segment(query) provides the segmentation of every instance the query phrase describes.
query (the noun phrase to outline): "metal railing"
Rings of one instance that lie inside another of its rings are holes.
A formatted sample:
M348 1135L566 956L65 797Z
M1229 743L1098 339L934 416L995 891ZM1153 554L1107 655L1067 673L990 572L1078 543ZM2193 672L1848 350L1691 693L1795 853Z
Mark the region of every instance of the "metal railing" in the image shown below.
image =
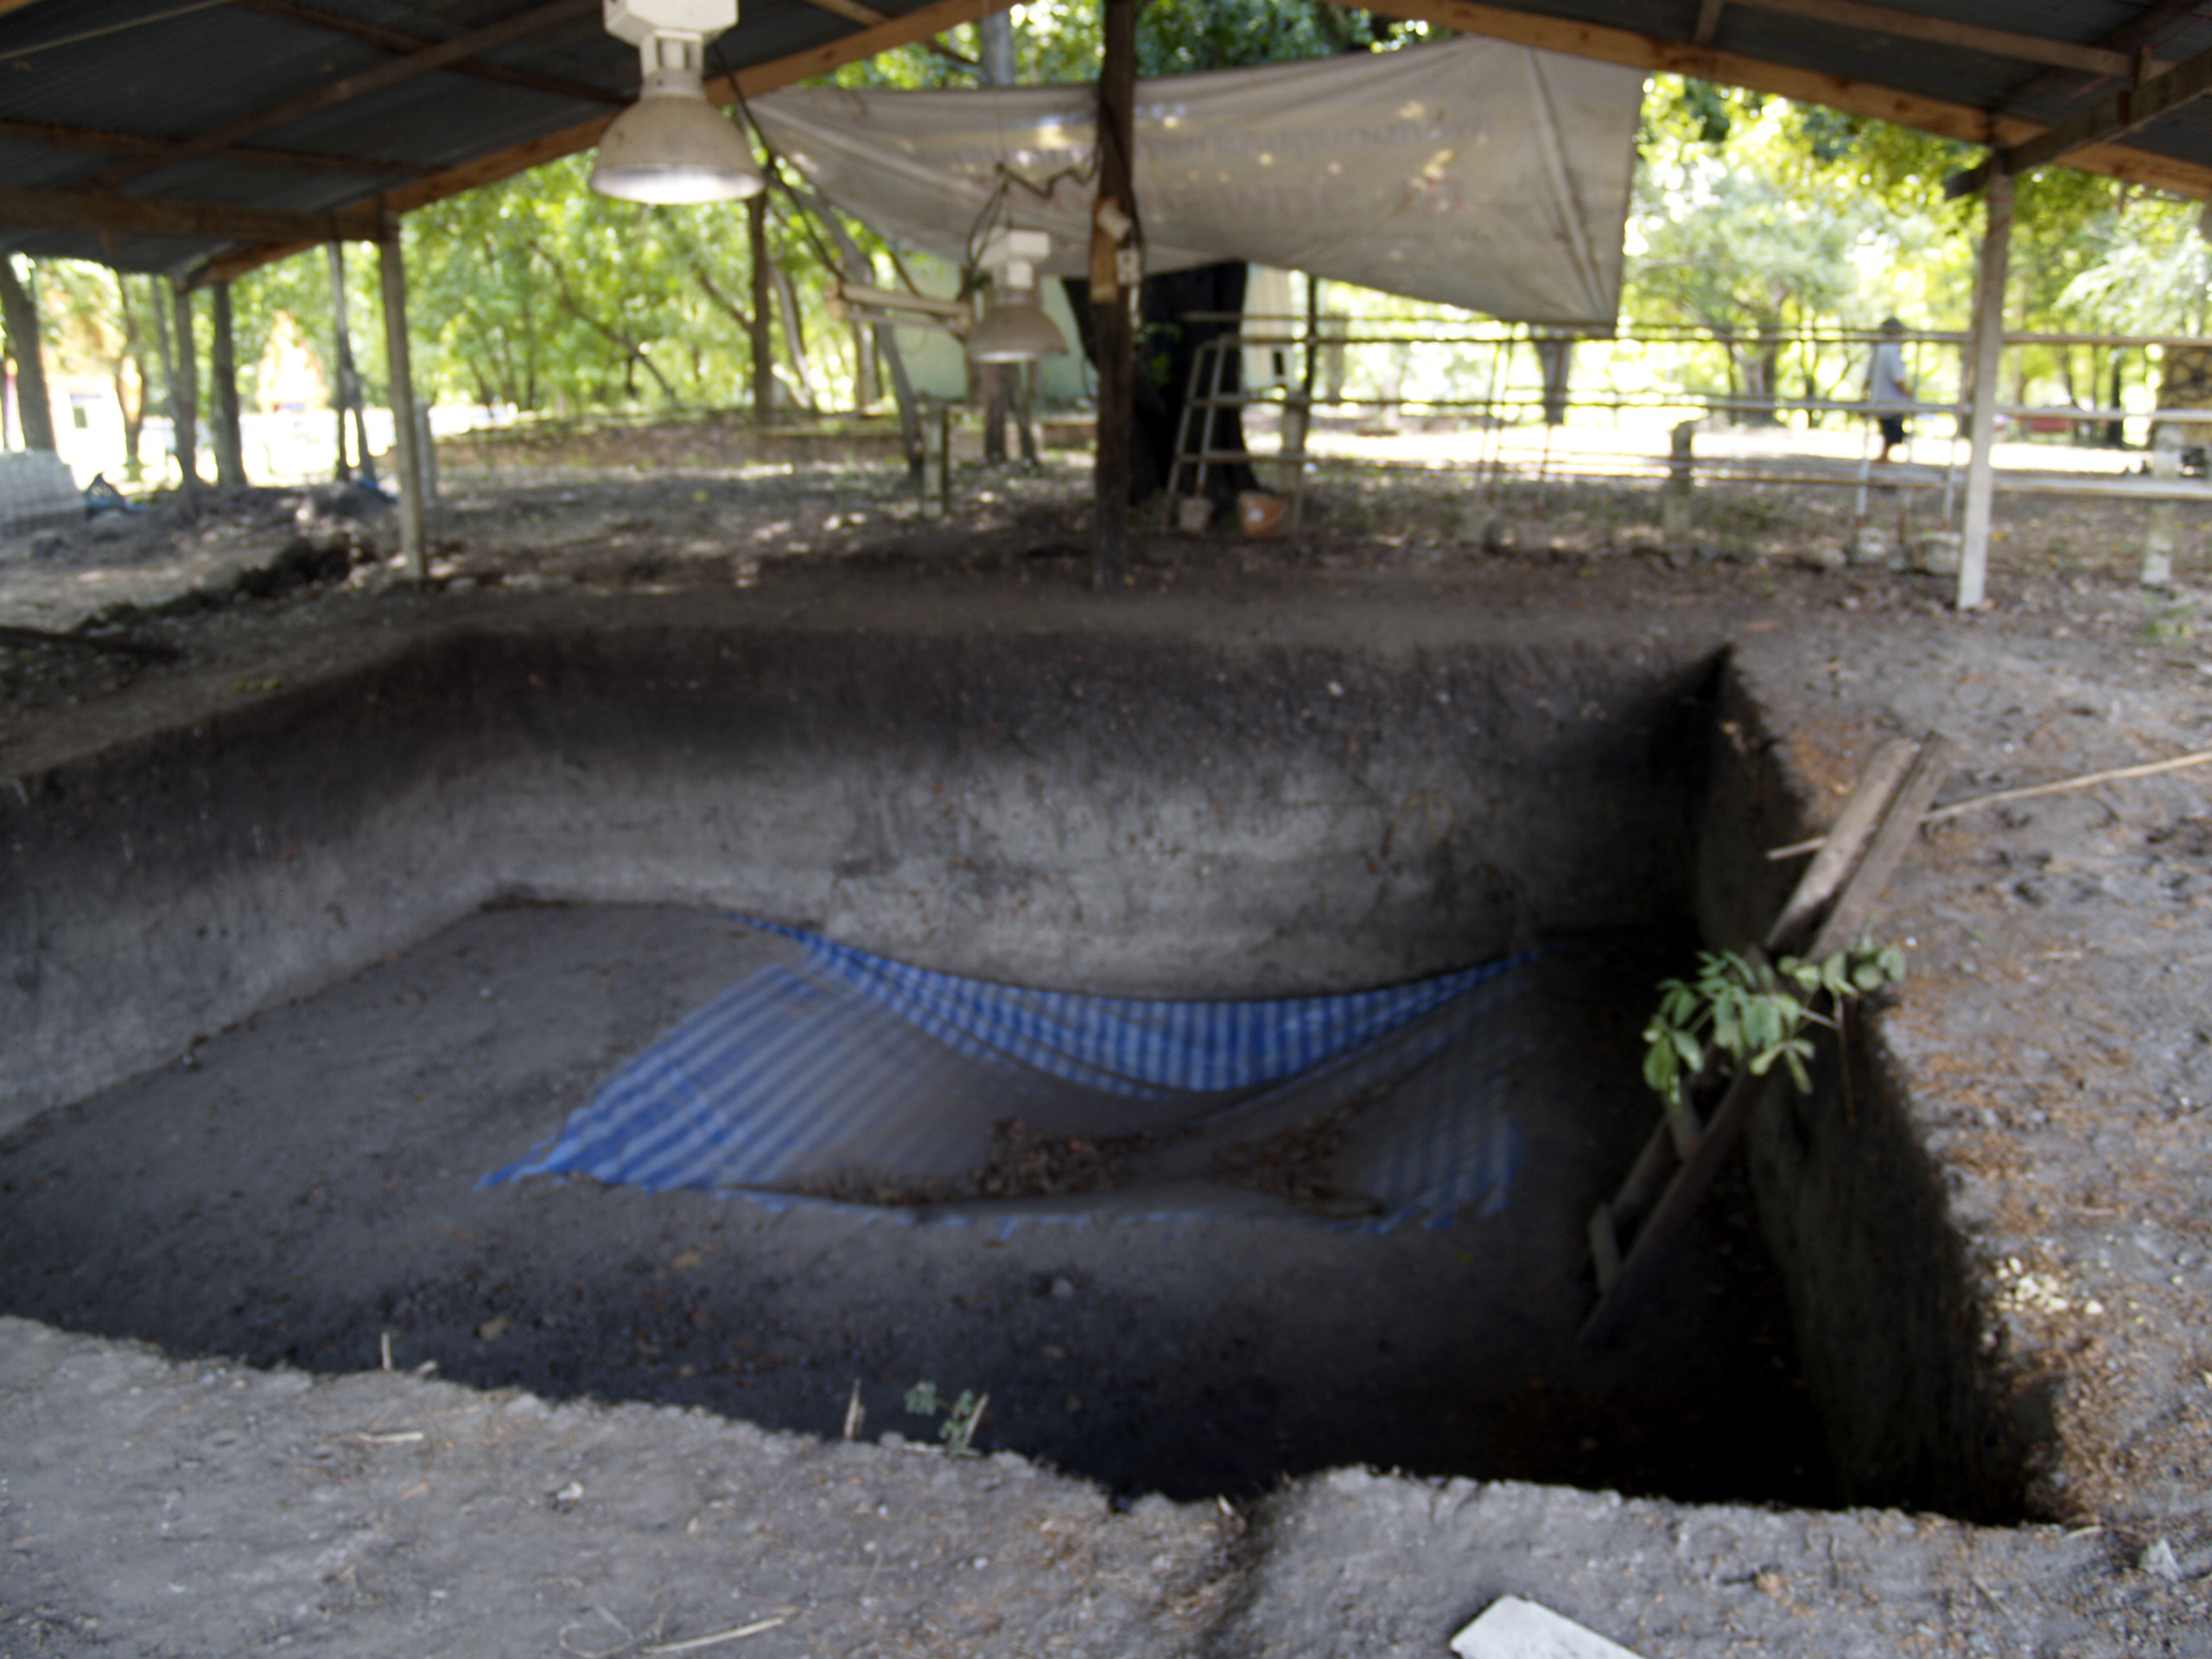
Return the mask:
M1968 400L1925 398L1877 408L1863 399L1675 388L1576 388L1568 365L1577 346L1711 348L1777 359L1784 351L1867 347L1892 338L1910 352L1912 384L1926 384L1930 353L1960 356L1955 384L1964 385L1968 334L1934 330L1711 330L1688 325L1637 326L1604 333L1480 322L1414 324L1222 313L1188 313L1186 321L1230 327L1205 343L1198 363L1240 350L1296 355L1298 371L1255 387L1222 387L1194 365L1192 391L1200 406L1274 407L1281 410L1282 448L1190 450L1186 465L1280 461L1302 467L1323 461L1364 468L1471 472L1487 494L1510 481L1605 478L1657 480L1680 476L1685 458L1675 449L1595 451L1558 442L1572 411L1627 412L1677 410L1699 425L1714 416L1785 432L1789 418L1846 416L1866 423L1856 459L1813 453L1690 456L1695 477L1707 480L1854 489L1860 518L1873 485L1940 490L1944 524L1951 524L1964 478ZM2192 426L2212 436L2212 408L1999 404L1999 419L2035 432L2139 424L2153 435L2152 468L2139 473L2005 466L1995 470L1995 488L2003 493L2158 502L2212 501L2212 482L2186 480L2155 440L2162 427L2174 439ZM1476 428L1475 454L1463 458L1412 461L1317 452L1309 447L1317 420L1328 410L1370 410L1401 420L1410 415L1465 420ZM1351 392L1350 353L1360 347L1402 351L1439 346L1475 348L1478 357L1460 375L1480 391L1449 396ZM1876 416L1951 423L1943 463L1876 461L1872 440ZM2212 339L2179 334L2025 332L2005 336L2004 348L2212 349ZM1516 451L1507 436L1541 426L1540 441ZM1846 363L1835 384L1864 378L1864 358ZM1534 383L1517 377L1524 353L1538 359Z

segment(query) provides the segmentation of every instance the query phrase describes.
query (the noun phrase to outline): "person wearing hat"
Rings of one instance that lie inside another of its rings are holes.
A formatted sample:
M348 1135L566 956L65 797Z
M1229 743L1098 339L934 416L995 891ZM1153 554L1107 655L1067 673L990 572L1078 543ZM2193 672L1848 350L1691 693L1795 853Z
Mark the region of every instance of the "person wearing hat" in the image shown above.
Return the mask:
M1893 450L1907 440L1907 423L1904 411L1911 404L1912 395L1901 342L1905 326L1893 315L1879 324L1882 337L1875 345L1868 373L1866 403L1879 426L1883 442L1879 461L1889 462Z

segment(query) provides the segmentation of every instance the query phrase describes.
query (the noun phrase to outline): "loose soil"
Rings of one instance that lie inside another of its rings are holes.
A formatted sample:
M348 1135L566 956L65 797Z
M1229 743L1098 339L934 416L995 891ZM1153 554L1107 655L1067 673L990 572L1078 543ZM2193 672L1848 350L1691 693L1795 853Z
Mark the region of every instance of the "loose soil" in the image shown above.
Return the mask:
M1679 952L1680 941L1631 939L1559 953L1524 972L1508 1100L1529 1151L1498 1211L1379 1236L1289 1221L1227 1220L1195 1227L1109 1213L1085 1226L903 1225L805 1209L775 1217L742 1201L536 1179L480 1192L475 1181L552 1134L613 1066L783 946L714 913L633 906L491 909L363 976L198 1044L175 1066L34 1122L0 1142L0 1312L197 1355L338 1373L428 1360L446 1377L543 1395L699 1406L772 1427L837 1433L855 1388L874 1428L931 1435L901 1404L917 1382L990 1395L982 1440L1086 1476L1127 1497L1252 1497L1287 1477L1351 1462L1689 1496L1819 1503L1827 1489L1817 1427L1793 1376L1783 1300L1739 1191L1710 1209L1636 1339L1598 1354L1580 1348L1582 1224L1649 1125L1634 1049L1643 990Z

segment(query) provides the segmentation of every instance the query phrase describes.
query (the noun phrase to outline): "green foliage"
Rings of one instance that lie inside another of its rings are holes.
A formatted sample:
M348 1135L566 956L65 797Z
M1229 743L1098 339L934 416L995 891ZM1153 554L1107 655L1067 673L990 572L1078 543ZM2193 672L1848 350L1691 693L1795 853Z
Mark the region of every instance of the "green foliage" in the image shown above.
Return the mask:
M1394 47L1442 35L1444 32L1319 0L1153 0L1138 12L1137 73L1147 78L1307 59ZM1014 15L1018 79L1026 84L1068 84L1096 80L1102 51L1099 8L1095 0L1032 0ZM917 44L842 68L829 79L841 86L911 88L972 85L973 72ZM973 57L980 54L979 31L971 27L961 48Z
M1806 1065L1814 1051L1804 1028L1809 1024L1832 1024L1811 1007L1821 996L1835 1005L1904 981L1907 966L1901 949L1862 942L1815 963L1786 956L1770 966L1733 951L1700 952L1696 979L1662 981L1660 1005L1645 1029L1644 1081L1665 1100L1710 1067L1719 1076L1732 1076L1747 1067L1753 1076L1765 1076L1779 1060L1802 1091L1811 1088Z
M988 1394L978 1395L964 1389L956 1400L948 1402L940 1395L933 1382L925 1379L908 1390L904 1403L908 1414L926 1417L944 1416L938 1431L946 1455L956 1457L976 1455L971 1443L988 1400Z

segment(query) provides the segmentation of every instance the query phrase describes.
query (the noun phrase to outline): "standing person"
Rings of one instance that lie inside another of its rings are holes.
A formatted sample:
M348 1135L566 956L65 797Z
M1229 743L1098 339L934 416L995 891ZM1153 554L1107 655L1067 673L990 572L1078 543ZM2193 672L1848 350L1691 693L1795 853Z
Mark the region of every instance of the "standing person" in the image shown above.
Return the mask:
M1911 404L1913 396L1901 343L1904 325L1895 315L1886 317L1879 326L1882 337L1875 345L1868 373L1866 403L1879 426L1883 442L1880 461L1889 462L1897 446L1906 442L1908 429L1904 411Z

